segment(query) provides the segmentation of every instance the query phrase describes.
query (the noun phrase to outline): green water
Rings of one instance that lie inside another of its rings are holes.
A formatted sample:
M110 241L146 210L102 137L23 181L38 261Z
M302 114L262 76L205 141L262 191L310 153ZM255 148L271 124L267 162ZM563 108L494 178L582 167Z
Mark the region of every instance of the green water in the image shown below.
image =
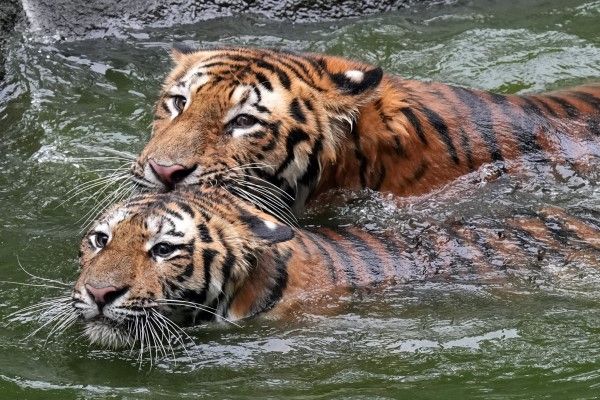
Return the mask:
M37 325L24 321L0 325L0 399L143 398L441 398L596 398L600 396L600 261L589 265L546 265L541 270L510 277L505 284L414 284L342 300L339 312L327 317L307 313L285 322L254 320L237 327L210 326L191 330L190 357L179 349L174 357L139 366L136 354L89 347L76 327L46 342L47 330L26 339ZM127 37L68 43L58 43L15 35L9 46L6 82L0 84L0 279L32 283L16 262L38 275L70 281L76 276L77 248L84 216L95 204L83 194L69 199L68 191L95 178L122 163L115 159L82 159L113 155L107 149L136 153L148 138L152 104L170 63L166 50L176 41L194 45L231 44L266 46L333 53L362 59L407 77L438 80L504 92L552 89L600 78L600 1L539 0L518 2L482 1L452 3L443 7L418 7L359 20L304 25L275 22L248 17L227 18L188 26L131 32ZM401 208L387 196L345 194L351 203L317 207L305 222L393 226L405 233L425 221L459 218L501 220L517 212L546 205L600 210L600 163L595 163L586 176L571 172L529 174L482 184L475 174L434 197L403 200ZM16 309L61 293L53 289L0 284L0 319Z

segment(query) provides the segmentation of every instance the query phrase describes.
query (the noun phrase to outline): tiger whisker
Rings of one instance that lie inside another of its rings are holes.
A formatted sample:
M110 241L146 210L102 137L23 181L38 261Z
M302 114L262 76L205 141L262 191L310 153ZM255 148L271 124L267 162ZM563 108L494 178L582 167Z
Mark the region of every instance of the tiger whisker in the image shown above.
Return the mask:
M270 182L260 177L254 175L246 174L239 174L238 176L257 180L261 182L266 186L286 197L293 201L295 200L295 198L287 192Z
M184 301L174 300L167 299L169 300L164 300L156 301L157 303L162 304L172 305L176 305L198 309L209 313L237 327L240 327L240 325L224 317L209 309L206 306L196 303Z
M34 284L21 282L0 280L0 283L5 284L10 284L22 286L35 287L40 287L58 289L64 289L64 287L54 286L43 284Z
M21 270L31 277L31 278L39 280L57 284L61 285L65 287L69 288L73 285L70 283L66 283L58 280L41 277L34 274L25 269L21 263L18 256L17 257L17 262Z
M190 360L192 359L184 342L183 343L183 338L179 332L181 332L189 340L194 344L194 340L180 327L174 322L170 319L156 310L153 310L156 317L161 319L164 322L166 327L171 327L171 332L175 335L175 340L179 342Z
M27 316L32 312L42 308L51 307L57 305L61 306L61 303L70 302L72 298L64 296L60 296L43 302L41 302L22 308L11 313L6 316L5 319L10 320L14 317L23 316Z
M237 192L237 195L242 198L257 206L266 210L271 214L290 226L294 226L296 225L291 218L291 212L287 209L282 209L274 204L270 203L268 199L264 199L245 190L239 187L232 186L233 192Z

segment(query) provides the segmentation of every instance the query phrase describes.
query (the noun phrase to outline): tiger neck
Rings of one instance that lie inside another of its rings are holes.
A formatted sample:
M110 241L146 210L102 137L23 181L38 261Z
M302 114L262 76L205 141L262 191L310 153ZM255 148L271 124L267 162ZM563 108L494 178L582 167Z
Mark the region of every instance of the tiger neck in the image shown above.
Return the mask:
M288 283L288 265L293 254L289 244L276 244L263 248L256 258L248 275L244 281L240 283L232 294L227 306L226 317L233 320L248 318L271 309L279 302Z

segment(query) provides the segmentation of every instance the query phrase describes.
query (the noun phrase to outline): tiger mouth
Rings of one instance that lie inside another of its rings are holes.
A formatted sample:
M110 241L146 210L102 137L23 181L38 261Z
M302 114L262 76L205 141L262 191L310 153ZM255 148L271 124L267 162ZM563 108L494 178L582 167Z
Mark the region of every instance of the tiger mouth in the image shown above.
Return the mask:
M148 307L144 313L137 313L116 319L102 315L98 315L88 320L85 320L84 333L92 344L115 349L119 348L141 346L142 350L145 346L160 346L160 342L181 342L183 337L188 335L181 329L189 324L184 323L192 318L190 312L174 312L153 307Z
M91 343L113 348L119 348L133 345L135 341L135 337L133 333L133 324L127 320L125 321L119 322L103 316L100 316L85 322L84 332L89 339Z

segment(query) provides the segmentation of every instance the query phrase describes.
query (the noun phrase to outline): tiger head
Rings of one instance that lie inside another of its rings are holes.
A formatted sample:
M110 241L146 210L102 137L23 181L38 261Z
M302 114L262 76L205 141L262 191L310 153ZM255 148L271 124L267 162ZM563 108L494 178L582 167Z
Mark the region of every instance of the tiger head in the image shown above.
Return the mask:
M236 188L234 193L255 203L268 192L286 192L301 207L318 182L324 165L335 162L337 146L350 129L360 107L374 96L382 79L382 69L336 57L313 54L296 54L274 50L233 48L196 51L173 50L173 56L176 66L166 79L156 107L152 136L132 167L132 179L139 184L157 191L167 191L177 186L217 183Z
M117 205L100 217L83 239L80 250L81 271L73 290L73 307L85 322L85 332L91 341L115 347L141 341L142 326L154 328L156 332L171 332L175 321L179 320L189 323L209 317L225 317L229 298L244 281L262 250L291 239L294 235L292 228L280 224L270 216L247 206L226 192L214 188L199 196L186 192L141 195L124 204Z

